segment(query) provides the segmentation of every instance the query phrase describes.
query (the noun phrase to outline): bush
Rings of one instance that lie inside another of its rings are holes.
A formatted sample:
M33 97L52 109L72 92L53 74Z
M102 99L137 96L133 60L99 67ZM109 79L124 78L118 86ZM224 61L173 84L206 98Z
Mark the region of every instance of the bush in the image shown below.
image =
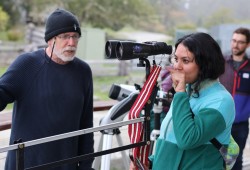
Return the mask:
M23 35L23 33L17 30L11 30L7 32L7 36L8 40L13 41L18 41L22 39Z
M8 23L9 18L8 14L4 11L3 10L1 6L0 7L0 24L1 22L0 27L0 31L5 31L6 28Z

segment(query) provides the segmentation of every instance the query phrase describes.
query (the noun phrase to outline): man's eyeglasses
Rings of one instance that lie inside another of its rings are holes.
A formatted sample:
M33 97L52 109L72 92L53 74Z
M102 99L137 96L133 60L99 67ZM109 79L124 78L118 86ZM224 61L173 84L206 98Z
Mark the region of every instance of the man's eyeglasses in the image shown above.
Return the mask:
M243 45L247 43L246 41L238 41L234 39L232 39L231 42L232 43L236 44Z
M71 37L74 41L78 41L80 37L80 35L75 34L77 35L71 35L73 36L65 34L64 34L62 35L58 35L57 37L61 39L67 41L65 40L70 40Z

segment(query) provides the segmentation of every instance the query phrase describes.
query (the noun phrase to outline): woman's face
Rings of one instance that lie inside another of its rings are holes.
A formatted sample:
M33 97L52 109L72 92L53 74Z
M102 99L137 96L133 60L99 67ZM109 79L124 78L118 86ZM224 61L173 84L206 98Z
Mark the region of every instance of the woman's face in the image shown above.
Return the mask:
M199 71L199 68L195 61L195 57L194 57L193 53L191 53L182 43L180 44L179 44L175 52L174 61L174 69L182 71L185 73L185 82L188 83L193 83L197 80Z

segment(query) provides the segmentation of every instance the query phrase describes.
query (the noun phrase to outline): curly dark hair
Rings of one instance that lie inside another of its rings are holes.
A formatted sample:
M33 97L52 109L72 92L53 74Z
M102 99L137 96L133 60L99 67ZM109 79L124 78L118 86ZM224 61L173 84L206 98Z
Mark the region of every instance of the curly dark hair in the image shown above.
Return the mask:
M175 45L175 50L179 46L177 45L182 44L194 55L196 64L198 65L200 72L199 70L198 78L195 83L194 88L194 94L196 94L198 98L199 97L199 93L200 83L206 79L209 79L214 80L224 73L225 69L225 60L222 53L220 46L218 44L209 34L205 33L197 32L199 33L193 33L185 36L181 38L177 41Z

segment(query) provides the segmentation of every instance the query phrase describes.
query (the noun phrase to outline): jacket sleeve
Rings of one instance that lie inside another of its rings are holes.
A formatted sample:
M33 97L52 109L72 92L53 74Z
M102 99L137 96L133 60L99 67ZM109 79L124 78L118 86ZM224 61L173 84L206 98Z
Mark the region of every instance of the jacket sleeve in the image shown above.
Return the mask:
M30 88L26 86L29 86L32 82L28 84L29 85L25 84L27 79L28 79L32 80L35 76L37 72L41 67L42 64L41 64L40 60L36 61L35 57L31 56L34 54L29 53L31 54L23 54L17 57L17 59L11 64L7 70L0 78L0 111L2 111L6 106L8 104L13 102L19 98L21 98L23 94L27 92L26 90Z
M181 93L176 93L173 102L173 124L177 142L178 146L183 149L191 149L208 142L222 132L226 128L226 124L224 118L218 110L211 108L204 108L198 111L200 112L194 116L192 112L190 107L188 95L183 92L179 92Z

